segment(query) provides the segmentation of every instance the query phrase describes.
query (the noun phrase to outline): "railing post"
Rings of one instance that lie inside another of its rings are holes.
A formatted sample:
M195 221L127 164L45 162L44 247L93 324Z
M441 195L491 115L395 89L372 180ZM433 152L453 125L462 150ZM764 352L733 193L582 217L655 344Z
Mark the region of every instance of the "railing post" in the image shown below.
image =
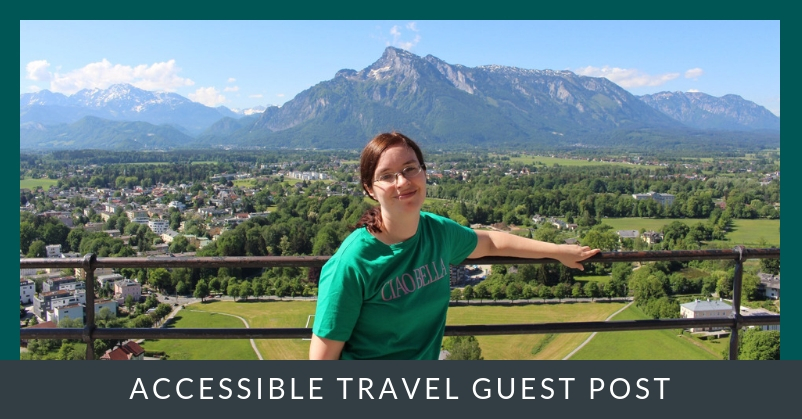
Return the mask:
M86 293L85 314L86 320L83 331L82 339L86 344L86 360L94 360L94 340L92 336L95 327L95 315L94 310L95 304L95 277L94 273L95 269L94 264L96 261L96 255L92 253L84 255L83 263L83 267L85 274L85 289Z
M739 245L732 250L739 252L736 261L733 282L733 295L732 302L733 326L731 329L731 335L729 351L729 360L737 360L739 349L739 333L741 325L741 317L740 310L742 290L742 286L744 251L744 247Z

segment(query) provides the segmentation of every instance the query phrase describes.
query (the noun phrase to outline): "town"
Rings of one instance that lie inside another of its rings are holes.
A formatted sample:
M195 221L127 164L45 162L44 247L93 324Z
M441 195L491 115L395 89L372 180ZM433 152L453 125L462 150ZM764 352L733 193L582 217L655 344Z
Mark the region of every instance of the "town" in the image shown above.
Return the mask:
M373 204L364 198L356 176L356 154L345 152L301 151L239 153L228 151L224 162L211 153L189 157L179 153L175 162L100 163L84 155L20 155L20 258L68 258L93 253L99 256L165 258L177 256L274 256L331 255L361 212ZM427 165L429 188L425 209L478 229L493 229L558 243L581 243L609 251L720 248L741 244L757 247L779 247L779 156L779 152L737 158L697 159L640 156L612 157L558 155L433 153ZM588 279L556 266L452 266L449 270L453 304L504 300L516 301L613 298L652 300L642 311L655 318L668 317L728 316L726 300L732 293L726 265L712 263L680 266L590 266ZM207 299L314 298L317 291L315 270L278 268L202 271L147 269L95 270L95 317L109 327L158 327L187 304ZM75 327L83 323L85 307L84 271L20 270L21 327ZM766 260L751 266L745 280L745 293L758 304L743 313L756 315L779 311L779 260ZM95 349L99 359L143 358L145 350L136 342L106 342ZM20 357L69 357L80 353L39 344ZM638 281L657 277L664 290L656 295L639 295ZM103 152L117 161L136 158L125 152ZM720 330L690 331L724 338Z

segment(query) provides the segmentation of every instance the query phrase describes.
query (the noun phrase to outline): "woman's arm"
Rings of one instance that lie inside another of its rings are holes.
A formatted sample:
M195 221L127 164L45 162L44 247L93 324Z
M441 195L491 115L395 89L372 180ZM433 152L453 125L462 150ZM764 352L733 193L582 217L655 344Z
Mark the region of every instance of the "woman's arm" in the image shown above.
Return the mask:
M476 248L467 258L478 258L486 256L503 256L538 259L545 258L556 259L568 267L584 270L583 266L580 262L598 253L600 249L591 249L587 246L569 245L561 245L524 238L516 235L498 232L480 230L476 232L478 239Z
M345 342L332 340L319 337L313 333L312 336L309 354L309 360L339 360Z

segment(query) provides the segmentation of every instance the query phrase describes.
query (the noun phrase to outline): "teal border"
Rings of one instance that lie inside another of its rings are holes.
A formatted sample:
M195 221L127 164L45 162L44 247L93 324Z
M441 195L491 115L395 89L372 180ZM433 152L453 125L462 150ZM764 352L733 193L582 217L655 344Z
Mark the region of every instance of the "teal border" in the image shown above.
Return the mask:
M413 0L400 3L384 2L324 2L316 0L299 3L278 2L229 5L212 5L144 0L135 4L125 3L114 4L95 0L89 0L77 4L62 2L43 1L32 3L16 3L14 13L19 19L5 28L16 28L20 19L46 19L191 19L239 20L248 19L398 19L421 20L447 19L451 20L514 19L608 19L612 20L659 19L716 19L781 20L781 48L788 52L795 50L790 40L799 38L798 19L788 3L771 2L753 3L725 1L679 1L645 8L642 1L623 0L612 4L583 0L569 2L538 2L519 4L515 2L496 2L492 10L479 4L458 6ZM783 292L788 302L782 314L783 339L781 352L783 360L802 360L802 346L800 342L800 305L795 300L800 296L800 285L796 279L801 269L786 258ZM0 360L18 360L18 325L13 320L17 303L15 281L7 277L0 293ZM796 157L800 147L796 142L798 127L786 125L783 129L786 157ZM10 240L0 242L3 264L14 271L19 262L10 258L18 251ZM781 229L782 236L787 237L798 231L800 222L787 210ZM12 169L17 163L11 160L12 153L6 153L1 158L5 179L13 179ZM799 84L797 77L786 77L781 89L782 94L797 93ZM798 67L795 55L789 54L780 67L790 72ZM801 197L791 193L784 196L785 208L796 208ZM786 164L786 184L799 176L799 167ZM1 210L7 220L17 219L7 199ZM6 127L14 126L13 109L5 109ZM794 115L798 105L794 101L786 103L786 115ZM12 29L5 29L8 39L13 39ZM7 138L15 138L16 134L7 129Z

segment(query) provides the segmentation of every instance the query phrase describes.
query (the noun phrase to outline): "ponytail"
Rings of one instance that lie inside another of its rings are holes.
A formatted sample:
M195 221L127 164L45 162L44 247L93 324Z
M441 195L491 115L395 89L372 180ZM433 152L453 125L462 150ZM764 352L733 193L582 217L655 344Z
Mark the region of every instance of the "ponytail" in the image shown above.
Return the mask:
M382 232L381 228L382 222L381 210L380 206L376 206L365 211L361 217L357 222L355 228L366 227L369 232L374 233L380 233Z

